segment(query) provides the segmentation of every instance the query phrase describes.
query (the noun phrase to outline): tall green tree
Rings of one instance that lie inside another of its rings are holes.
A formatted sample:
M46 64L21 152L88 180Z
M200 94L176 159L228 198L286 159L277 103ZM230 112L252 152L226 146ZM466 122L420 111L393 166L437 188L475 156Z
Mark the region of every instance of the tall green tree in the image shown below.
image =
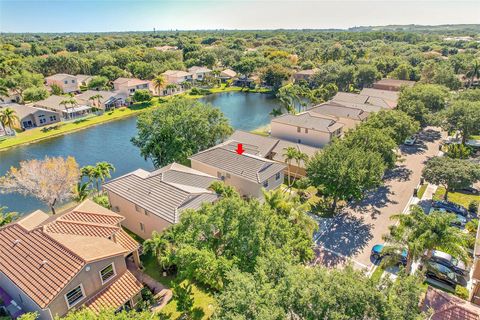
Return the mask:
M132 143L139 148L142 156L151 159L157 168L173 162L186 163L188 157L202 150L212 147L222 140L226 139L233 131L224 115L217 109L199 102L180 98L175 98L164 105L160 108L147 112L139 116L137 123L138 134L132 139Z
M441 117L443 118L442 125L443 128L448 131L459 131L461 135L463 145L471 135L480 133L480 101L476 102L472 102L465 100L459 100L454 102L442 113Z
M380 185L386 166L380 154L375 152L366 152L363 148L351 147L340 141L336 141L314 155L307 164L307 175L309 179L313 184L321 189L323 194L332 199L331 211L335 211L339 200L361 199L365 192Z
M480 165L474 163L468 160L460 159L455 159L448 157L433 157L427 161L422 173L423 176L427 182L446 187L445 197L447 201L449 192L453 190L471 186L474 183L480 180Z
M381 110L381 111L371 114L368 118L362 125L363 126L370 127L383 130L383 132L387 133L398 145L402 143L407 138L420 130L420 126L419 122L415 120L410 116L404 112L399 110Z

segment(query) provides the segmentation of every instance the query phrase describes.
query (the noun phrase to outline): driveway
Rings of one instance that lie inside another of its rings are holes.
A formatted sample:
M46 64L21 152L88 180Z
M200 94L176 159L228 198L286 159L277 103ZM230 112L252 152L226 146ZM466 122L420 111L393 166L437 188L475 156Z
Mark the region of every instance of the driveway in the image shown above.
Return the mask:
M426 128L419 135L419 140L415 146L401 146L402 159L394 169L387 172L384 178L384 185L370 193L360 202L351 204L335 217L322 222L319 232L315 237L317 255L315 263L331 267L341 266L347 262L353 262L354 266L361 268L370 269L374 263L370 258L370 250L374 244L383 243L382 236L388 232L388 227L395 222L390 219L392 215L403 212L408 206L413 194L413 190L419 183L424 162L438 153L442 135L438 128Z

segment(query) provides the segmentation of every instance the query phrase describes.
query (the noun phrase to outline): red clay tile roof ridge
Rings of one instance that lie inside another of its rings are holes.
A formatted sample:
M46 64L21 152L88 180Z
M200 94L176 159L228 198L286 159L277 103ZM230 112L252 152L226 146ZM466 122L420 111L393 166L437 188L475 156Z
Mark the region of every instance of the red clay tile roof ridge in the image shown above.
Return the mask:
M122 218L121 222L122 221L126 218L122 216L114 213L110 214L111 213L102 213L80 210L79 210L76 208L75 207L72 211L68 212L60 217L59 216L58 220L69 221L78 221L76 220L70 220L67 218L64 217L67 216L72 213L78 213L89 214L97 216L105 216L118 218Z

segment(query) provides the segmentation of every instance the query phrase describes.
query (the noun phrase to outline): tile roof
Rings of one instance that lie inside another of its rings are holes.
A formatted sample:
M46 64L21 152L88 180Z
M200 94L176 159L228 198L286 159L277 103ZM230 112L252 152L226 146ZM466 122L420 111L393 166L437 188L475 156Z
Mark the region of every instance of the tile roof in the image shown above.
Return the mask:
M351 106L352 105L357 106L368 112L375 112L381 110L381 108L392 108L396 106L396 102L386 98L386 94L377 93L369 91L374 94L373 95L349 93L343 92L338 92L332 99L333 102L346 103ZM368 106L374 106L377 108L368 108ZM369 92L367 88L362 92ZM369 89L372 90L378 90L376 89Z
M71 77L75 78L75 76L68 74L62 73L58 73L60 74L55 74L44 78L47 80L52 80L61 81L66 78L71 78Z
M310 129L330 133L342 128L345 125L327 117L322 117L322 115L318 113L304 112L299 114L294 115L290 114L286 114L272 119L272 122L281 123Z
M200 73L208 73L212 71L208 68L203 66L193 66L187 69L191 73L195 73L193 74Z
M37 210L26 216L17 221L18 224L27 230L30 231L37 227L51 217L49 215L40 210Z
M207 189L217 178L187 167L175 163L149 173L143 170L138 170L110 181L104 185L104 189L120 196L171 223L175 223L179 221L180 208L190 202L198 205L193 208L199 208L201 198L212 202L218 198L213 192Z
M85 261L79 256L71 251L38 228L29 232L18 223L14 223L0 229L0 270L7 277L13 282L34 301L42 308L46 307L74 277L78 274L85 264Z
M283 155L285 152L285 148L289 147L293 147L297 149L297 150L306 154L309 158L313 156L316 152L320 150L321 149L317 148L283 140L279 140L278 144L275 147L272 151L272 155L273 155L272 159L279 162L285 162L284 156ZM301 168L305 168L306 164L302 161L301 160L300 165Z
M192 73L183 71L181 70L168 70L163 73L163 74L169 76L181 77L190 76L192 75Z
M233 78L234 77L238 74L233 70L229 69L224 69L226 70L221 71L220 76Z
M65 234L80 235L94 237L102 237L107 238L112 236L119 231L120 227L98 224L86 223L82 222L70 221L63 221L59 220L44 226L44 231L48 233L58 233Z
M359 93L362 95L366 95L370 97L377 97L382 99L386 101L392 108L396 107L398 100L399 96L399 92L397 91L393 91L385 90L370 88L365 88Z
M238 143L242 143L244 149L249 149L248 153L257 155L265 157L270 153L278 142L278 139L263 136L240 130L236 130L229 138L229 140L235 140L232 143L233 149L236 149Z
M46 99L35 102L32 103L33 106L42 108L53 109L57 111L67 111L67 107L69 111L73 111L74 110L82 107L82 106L79 102L79 105L74 108L67 106L61 104L62 101L69 99L68 97L62 96L52 95L47 98Z
M223 144L198 153L189 158L192 159L227 172L227 173L231 173L256 183L261 183L286 168L286 165L279 163L253 155L249 154L245 152L241 155L223 146L232 143L228 141Z
M75 96L76 99L81 101L85 103L89 102L90 98L96 95L101 95L100 102L104 103L109 100L109 99L118 97L119 98L125 98L127 97L123 94L117 91L90 90L86 90L86 91L80 94Z
M433 313L429 319L436 320L476 320L480 319L480 308L467 301L461 299L442 291L433 288L429 286L422 306L423 311L433 310Z
M365 119L368 117L368 113L361 109L352 107L348 107L339 103L331 102L327 102L322 104L315 106L308 110L308 111L312 113L316 113L322 115L328 115L343 118L347 118L360 121Z
M16 114L19 118L21 120L26 117L34 114L37 112L42 112L45 114L50 115L54 115L58 113L52 111L34 107L30 105L23 105L15 103L8 103L6 104L2 104L0 105L0 109L3 108L10 108L14 110Z
M85 304L85 306L99 313L102 309L109 308L117 309L123 305L142 290L143 286L128 269L125 273L114 281L104 289L88 300Z
M149 81L147 80L143 80L135 78L126 78L120 77L113 81L113 84L119 84L129 86L133 86L145 84L149 84Z
M386 85L400 86L404 85L408 86L412 86L417 82L413 81L405 80L392 79L384 78L374 83L375 86L375 84Z

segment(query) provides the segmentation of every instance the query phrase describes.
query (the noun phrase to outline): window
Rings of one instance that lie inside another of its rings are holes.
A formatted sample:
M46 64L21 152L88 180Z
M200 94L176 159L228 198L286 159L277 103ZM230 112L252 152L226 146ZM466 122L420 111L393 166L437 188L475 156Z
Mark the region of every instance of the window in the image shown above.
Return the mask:
M66 300L69 308L73 307L75 305L79 302L85 297L82 285L79 285L79 286L75 288L66 294L65 297Z
M308 134L308 128L305 128L305 133Z
M281 175L280 173L276 173L275 178L275 180L279 180Z
M301 132L301 128L299 127L297 127L297 132L300 133Z
M263 187L266 188L270 185L269 184L267 179L265 182L264 180Z
M100 275L102 282L102 284L104 284L113 278L116 274L115 269L113 263L112 263L100 271Z
M56 121L56 116L50 116L50 121Z
M297 142L300 143L301 143L301 139L298 139Z
M75 80L71 80L71 83L75 83Z
M68 84L68 81L66 80L65 79L64 84Z
M144 225L141 221L140 223L140 227L141 231L145 232L143 231L145 231Z

